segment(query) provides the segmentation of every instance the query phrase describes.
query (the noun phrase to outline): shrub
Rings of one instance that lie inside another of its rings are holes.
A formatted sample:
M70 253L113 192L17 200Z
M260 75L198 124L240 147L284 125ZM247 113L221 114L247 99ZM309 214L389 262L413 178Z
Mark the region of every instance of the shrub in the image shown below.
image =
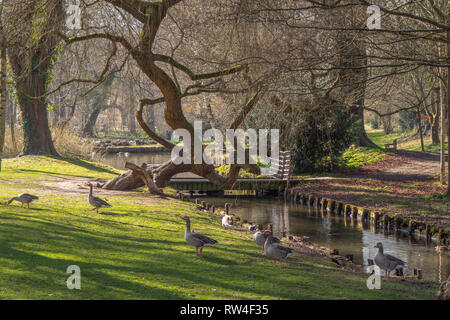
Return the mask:
M80 136L74 128L70 127L60 128L62 127L53 127L51 130L54 143L56 150L62 157L73 158L79 158L87 160L91 160L91 154L93 150L93 146L89 140ZM23 148L23 132L20 126L16 125L15 130L15 136L16 146L13 145L10 128L8 127L6 131L3 153L4 157L14 157L18 156Z

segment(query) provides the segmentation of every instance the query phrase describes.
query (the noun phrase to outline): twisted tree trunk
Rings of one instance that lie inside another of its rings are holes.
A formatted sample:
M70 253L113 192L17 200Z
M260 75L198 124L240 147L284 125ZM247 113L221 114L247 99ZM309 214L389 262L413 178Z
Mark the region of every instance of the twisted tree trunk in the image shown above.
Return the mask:
M179 3L181 0L169 0L158 2L107 0L111 4L126 11L142 24L142 28L138 45L131 45L125 38L110 34L97 34L68 38L63 37L67 43L98 38L108 39L121 44L130 54L140 69L158 88L162 95L161 98L150 100L146 99L142 100L137 115L138 122L148 135L170 150L173 146L170 142L166 141L149 128L142 119L142 109L144 105L153 105L157 103L165 103L164 117L167 123L173 130L184 129L191 134L191 154L194 154L194 129L190 122L185 118L182 108L182 97L201 93L202 80L214 79L246 70L247 65L241 65L217 71L197 74L179 62L175 61L173 57L160 54L156 54L152 52L157 33L162 22L166 16L169 8ZM215 170L213 165L204 164L183 164L177 165L170 161L153 170L153 179L156 185L160 188L168 184L172 176L178 173L189 172L202 176L214 183L224 186L232 186L235 181L240 170L245 167L251 168L253 172L259 172L259 168L255 165L247 165L232 164L228 176L221 176ZM185 73L191 80L196 82L195 86L188 86L184 92L177 86L176 81L169 76L156 62L167 64ZM249 112L260 98L260 90L244 107L233 123L235 127L239 126ZM122 183L119 178L106 184L104 188L116 187ZM130 181L136 178L129 172L120 178ZM198 89L197 93L192 92L193 88Z

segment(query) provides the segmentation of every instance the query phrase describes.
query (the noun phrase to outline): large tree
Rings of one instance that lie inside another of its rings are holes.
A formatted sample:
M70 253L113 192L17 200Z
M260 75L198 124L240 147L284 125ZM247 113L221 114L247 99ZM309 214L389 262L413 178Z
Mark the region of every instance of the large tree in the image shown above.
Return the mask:
M20 108L24 135L24 148L21 154L38 154L57 155L52 139L48 121L47 106L47 90L52 74L53 58L57 51L60 39L53 31L62 29L64 18L63 0L27 0L22 2L12 1L5 1L5 5L8 9L9 22L8 27L12 36L8 39L10 43L8 53L13 75ZM17 20L21 20L21 24L17 25Z
M165 107L164 112L165 121L173 129L186 129L191 135L192 155L194 150L194 127L185 117L182 106L183 98L199 94L203 92L219 92L224 82L217 79L246 71L246 64L240 64L215 70L196 73L187 65L178 61L170 54L156 53L155 48L158 41L157 35L162 23L167 16L170 8L178 4L182 0L166 0L153 2L133 0L129 1L113 0L106 0L116 8L129 14L140 26L139 39L129 39L123 35L115 34L110 32L94 33L69 38L61 34L67 43L96 39L107 39L122 46L134 60L142 72L160 91L161 97L141 99L137 114L138 123L149 136L170 150L175 146L158 135L143 122L142 114L144 107L164 103ZM165 186L173 175L183 172L191 172L204 177L219 185L226 186L232 186L240 170L245 167L255 172L260 172L256 165L250 166L235 164L231 165L228 176L221 176L215 169L213 165L203 164L184 164L176 165L171 160L152 170L153 178L157 186L161 187ZM236 116L230 127L236 129L242 122L260 98L261 90L257 89L243 106L241 110ZM180 72L192 82L183 89L178 82L173 70ZM106 186L113 188L113 183Z
M7 100L6 95L7 95L6 76L7 65L6 44L6 40L4 32L2 20L3 10L3 1L0 5L0 172L2 168L2 156L5 139L6 119Z

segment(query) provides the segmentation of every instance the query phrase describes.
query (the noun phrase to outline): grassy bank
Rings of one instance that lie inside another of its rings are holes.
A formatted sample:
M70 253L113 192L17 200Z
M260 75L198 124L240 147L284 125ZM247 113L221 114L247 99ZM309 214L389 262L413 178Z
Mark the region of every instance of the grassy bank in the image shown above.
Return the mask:
M383 149L385 144L392 143L394 139L399 139L398 148L400 149L416 151L421 151L421 143L419 138L415 139L409 138L415 133L414 131L402 132L394 132L390 134L386 134L381 130L368 130L368 135L372 141ZM440 152L440 144L432 144L431 137L424 137L424 150L430 152ZM445 149L448 150L448 142L445 142Z
M3 161L4 169L0 174L0 299L257 299L434 299L437 289L436 284L426 282L392 281L382 284L383 290L368 290L366 286L367 275L338 269L330 260L296 255L290 258L285 269L274 269L268 259L260 254L249 233L222 229L219 221L196 210L193 204L148 196L143 192L109 192L96 190L99 195L106 198L113 206L99 214L93 213L86 199L88 189L80 186L80 182L98 178L108 179L117 174L116 170L96 164L77 160L54 159L42 157L25 157ZM183 215L190 215L195 231L205 233L219 241L218 245L205 249L203 257L193 257L194 250L183 239L184 223L179 217ZM40 196L39 202L33 203L31 209L20 208L18 204L5 206L7 199L22 192L28 192ZM81 267L81 290L66 289L67 269L71 264Z

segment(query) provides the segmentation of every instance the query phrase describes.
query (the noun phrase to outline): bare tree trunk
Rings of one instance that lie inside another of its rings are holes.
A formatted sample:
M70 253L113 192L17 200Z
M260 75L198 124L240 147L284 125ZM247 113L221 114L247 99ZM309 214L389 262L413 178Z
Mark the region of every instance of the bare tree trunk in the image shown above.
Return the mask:
M3 29L1 25L1 20L0 23L0 38L1 36L0 43L0 81L0 172L2 168L2 161L4 144L5 140L6 120L6 115L7 101L6 97L7 93L6 74L7 70L6 66L7 62L6 47L6 43L5 39L3 35Z
M38 154L57 155L52 139L49 127L45 98L32 98L44 95L46 91L46 78L40 73L41 67L32 71L25 77L19 80L16 85L18 93L18 99L22 114L24 138L24 147L22 154L27 155L29 154L34 155ZM46 63L40 64L45 68Z
M424 146L423 133L421 120L420 113L420 109L421 108L417 107L418 126L419 133L421 145L421 149L423 153L425 151Z
M445 107L446 102L445 97L445 86L443 82L444 81L440 81L440 96L441 104L440 102L441 116L441 126L440 147L440 182L443 186L445 183L445 138L446 134L445 129ZM445 69L441 68L442 72Z
M383 129L386 135L392 133L393 129L392 124L391 117L390 115L388 116L383 116L381 119L383 125Z
M134 115L135 114L133 106L137 105L134 102L134 88L132 83L131 80L129 84L128 107L128 128L129 132L133 135L136 135L136 121Z
M447 175L448 173L447 182L447 193L450 194L450 31L448 29L447 31L447 63L449 67L447 67L447 141L448 145L447 158ZM449 24L450 14L450 6L447 2L447 24ZM444 164L445 162L445 157L444 159ZM444 117L444 115L441 116Z
M51 31L62 26L64 13L63 4L63 0L57 0L48 3L49 7L46 7L48 18L43 22L41 27L42 37L31 46L24 45L23 43L18 43L13 47L8 48L9 61L11 65L15 79L18 98L23 120L24 144L23 155L37 155L41 154L50 155L57 155L52 139L49 127L46 98L47 86L53 64L52 59L57 45L60 40L59 37L52 33ZM32 13L21 22L27 27L24 39L33 39L34 26L35 20ZM30 12L36 12L32 8L33 3L30 3Z
M355 113L358 119L355 124L357 128L357 132L358 136L357 138L358 142L358 145L364 147L377 148L377 146L368 136L364 126L364 97L361 97L359 101L357 103L358 107Z
M95 106L93 110L90 114L86 123L82 130L82 135L85 137L93 137L95 136L94 132L94 128L97 121L98 117L101 112L103 108L102 106Z
M431 132L432 144L438 144L440 143L439 134L439 113L434 119L430 119L431 128Z
M15 135L16 112L16 106L14 102L9 100L9 96L7 93L6 97L6 101L9 108L10 125L10 129L11 139L14 150L17 150L17 145Z

